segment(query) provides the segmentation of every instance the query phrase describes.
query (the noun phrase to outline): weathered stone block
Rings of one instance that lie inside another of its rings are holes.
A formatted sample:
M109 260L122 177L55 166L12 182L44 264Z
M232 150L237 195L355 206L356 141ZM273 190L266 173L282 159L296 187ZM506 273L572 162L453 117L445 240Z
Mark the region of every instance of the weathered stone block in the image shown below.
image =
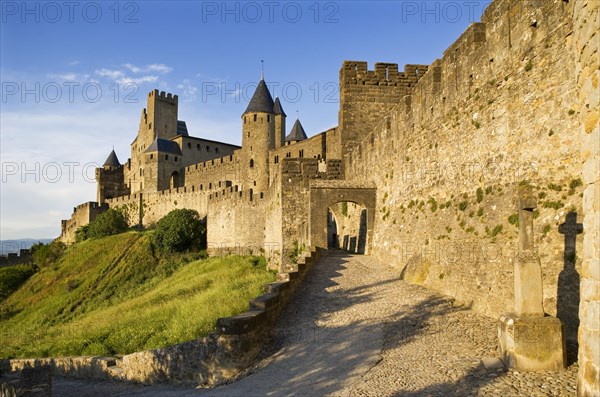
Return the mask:
M249 311L239 315L225 318L219 318L217 321L217 327L218 333L222 335L237 334L244 334L253 331L266 322L266 316L264 311Z
M270 294L265 294L257 297L250 302L250 310L269 310L275 306L279 303L279 294L273 293L268 293Z
M554 371L564 369L566 365L566 345L564 327L560 320L554 317L522 317L512 313L503 315L500 319L498 330L502 360L507 367L521 370L542 371Z
M540 260L538 256L532 252L525 252L518 255L515 260L514 271L515 295L515 310L517 314L524 316L544 316L543 303L543 293L541 269Z

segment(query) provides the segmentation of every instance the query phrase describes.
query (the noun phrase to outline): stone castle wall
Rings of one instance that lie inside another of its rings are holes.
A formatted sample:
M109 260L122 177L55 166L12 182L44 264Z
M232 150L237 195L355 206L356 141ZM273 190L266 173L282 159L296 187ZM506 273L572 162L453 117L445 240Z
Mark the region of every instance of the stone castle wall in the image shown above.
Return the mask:
M220 189L225 188L227 183L232 185L238 183L242 178L242 170L240 160L240 153L237 151L230 155L207 161L187 166L184 170L185 174L185 187L189 190L207 190Z
M579 311L580 322L579 337L579 361L578 396L600 396L600 169L600 128L598 122L600 115L600 57L599 53L600 41L600 1L577 1L574 5L574 39L575 77L579 91L579 105L576 109L579 113L581 124L578 135L574 130L574 138L581 141L582 178L584 190L583 197L583 223L584 237L582 253L583 262L581 270L581 301Z
M75 232L82 226L86 225L94 220L96 216L105 211L109 207L105 204L100 204L96 202L87 202L74 207L73 214L69 220L63 220L61 224L61 235L56 239L65 243L71 243L75 241Z
M581 255L564 259L564 236L557 231L569 211L581 212L580 149L577 86L573 77L563 73L575 67L570 51L572 44L572 2L527 2L499 0L487 7L481 22L473 24L430 67L412 89L412 94L402 98L396 107L351 153L345 166L347 180L373 181L378 187L376 222L373 240L373 254L384 262L395 265L405 278L447 293L485 313L496 316L513 308L513 260L518 231L515 225L513 200L518 185L530 185L540 199L535 225L536 242L542 262L544 282L544 310L573 324L572 314L578 307L577 280L559 280L562 271L571 267L581 268ZM576 337L576 326L567 331L571 341ZM582 238L580 234L576 242L581 247Z
M341 132L340 145L341 154L348 155L363 138L365 134L373 130L388 113L393 104L397 103L406 95L410 94L416 83L423 75L427 69L427 65L406 65L403 72L398 72L398 64L388 63L376 63L374 71L369 71L366 62L344 61L340 73L340 95L339 128Z
M282 267L291 264L291 255L297 248L301 249L310 245L309 227L310 205L309 201L310 181L314 179L325 180L338 180L343 178L343 171L340 160L332 159L325 161L312 158L287 158L282 161L280 170L281 174L281 194L282 200L281 204L282 212L281 226L282 244Z
M130 226L142 225L143 226L150 226L156 223L173 209L182 208L195 209L199 214L201 219L205 217L207 213L207 192L203 191L187 189L185 186L180 188L163 190L157 192L137 193L112 199L106 200L107 205L111 208L123 210L128 217Z

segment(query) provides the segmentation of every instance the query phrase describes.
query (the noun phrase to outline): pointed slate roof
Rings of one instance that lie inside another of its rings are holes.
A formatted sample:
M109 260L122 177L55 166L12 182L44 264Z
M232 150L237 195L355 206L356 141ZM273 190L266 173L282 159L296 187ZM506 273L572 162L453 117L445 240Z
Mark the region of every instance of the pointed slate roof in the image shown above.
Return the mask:
M278 97L276 97L275 100L273 110L274 113L277 114L281 115L285 117L287 116L283 109L282 108L281 103Z
M103 166L115 166L117 167L121 165L114 150L115 149L113 149L106 160Z
M146 153L152 152L156 152L169 153L181 155L182 154L181 150L179 146L176 142L160 138L156 138L152 143L145 151Z
M292 129L290 133L286 138L285 140L286 142L293 141L301 141L307 139L307 136L298 118L296 120Z
M249 104L247 108L243 114L254 112L274 113L274 102L266 84L264 80L265 79L261 79Z

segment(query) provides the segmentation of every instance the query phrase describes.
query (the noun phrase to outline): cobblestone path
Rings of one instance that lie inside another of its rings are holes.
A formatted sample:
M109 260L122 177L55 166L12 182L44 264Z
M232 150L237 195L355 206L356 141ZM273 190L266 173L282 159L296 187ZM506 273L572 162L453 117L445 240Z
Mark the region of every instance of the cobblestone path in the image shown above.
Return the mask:
M575 396L577 364L559 373L540 372L526 373L508 371L499 365L496 330L497 320L477 314L447 298L398 279L399 272L368 257L335 252L317 263L286 308L276 327L273 340L247 375L238 381L211 390L169 385L140 386L113 382L94 382L57 378L54 382L54 396L216 396L223 397L308 396L395 396L399 397L436 396Z

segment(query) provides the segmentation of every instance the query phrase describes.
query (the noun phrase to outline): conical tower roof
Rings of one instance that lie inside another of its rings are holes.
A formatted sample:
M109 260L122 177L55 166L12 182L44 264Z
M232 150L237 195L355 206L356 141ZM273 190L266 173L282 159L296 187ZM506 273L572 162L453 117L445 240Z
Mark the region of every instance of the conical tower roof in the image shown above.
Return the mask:
M307 136L298 118L296 120L289 135L285 138L286 142L295 141L301 141L307 139Z
M274 102L266 84L264 80L265 79L261 79L251 100L247 108L243 114L250 113L261 112L270 113L274 113Z
M277 114L281 115L285 117L287 116L284 111L282 107L281 103L278 97L276 97L275 100L273 110L275 114Z
M113 149L106 160L104 164L104 166L117 166L117 167L121 165L114 150L115 149Z

